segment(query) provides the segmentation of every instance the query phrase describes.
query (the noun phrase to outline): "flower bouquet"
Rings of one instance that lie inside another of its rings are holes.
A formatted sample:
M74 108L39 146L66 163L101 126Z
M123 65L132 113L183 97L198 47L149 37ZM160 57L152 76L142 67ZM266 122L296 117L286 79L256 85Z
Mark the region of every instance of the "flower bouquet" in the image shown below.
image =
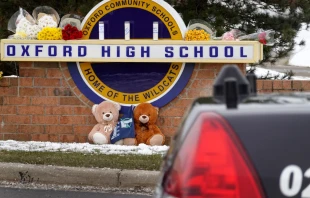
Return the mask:
M214 33L214 31L212 27L206 22L202 20L196 19L194 19L190 21L185 35L185 40L188 41L207 41L211 39Z
M62 32L60 28L52 27L46 27L44 28L38 33L37 38L39 40L61 40L62 38Z
M62 40L60 39L69 40L78 39L82 38L82 31L80 31L81 27L81 21L84 19L78 15L67 14L60 19L58 13L52 8L48 6L39 6L34 9L31 16L27 11L22 8L12 16L9 22L8 26L8 30L16 33L8 38L15 39L27 39L50 40Z
M38 23L38 24L42 30L45 27L57 27L59 23L60 19L58 13L52 7L46 6L39 6L34 9L32 14L34 18Z
M8 30L16 34L10 36L9 38L18 39L32 39L27 37L28 34L31 34L32 29L30 27L34 25L35 25L35 21L32 17L27 11L22 8L20 8L19 11L15 12L11 17L9 20L8 25Z
M221 38L223 40L237 40L240 36L245 35L244 33L237 29L233 29L228 32L225 32Z
M10 19L8 25L8 30L9 30L16 33L8 38L17 39L38 39L38 33L42 31L43 29L47 27L52 28L57 28L57 24L59 23L59 18L58 14L53 8L46 6L42 6L34 9L33 13L33 17L25 10L21 8L20 8L18 12L14 13L12 17ZM53 38L59 38L58 34ZM40 38L44 38L41 35Z
M3 77L3 73L4 72L0 71L0 81Z
M33 12L34 19L36 20L40 30L37 35L37 39L40 40L61 40L62 38L62 34L61 30L58 26L60 19L58 13L52 8L48 6L39 6L34 9Z
M74 15L68 14L64 16L63 16L60 23L60 27L62 28L62 35L64 40L73 40L82 38L83 34L82 35L82 31L80 31L81 27L81 22L83 18L78 15Z
M274 44L274 37L275 31L273 30L269 30L265 31L261 30L256 33L251 34L247 35L241 31L236 29L233 29L223 34L222 37L215 37L212 39L219 40L237 40L235 41L248 40L258 41L261 43L265 45L269 45L270 46Z
M77 27L70 25L72 24L67 24L62 31L62 38L65 40L71 40L78 39L82 38L83 35L81 30L80 32L77 28Z
M238 37L238 40L251 40L258 41L264 45L271 46L273 45L275 41L274 38L275 32L276 31L272 30L263 31L262 30L256 33L251 34Z

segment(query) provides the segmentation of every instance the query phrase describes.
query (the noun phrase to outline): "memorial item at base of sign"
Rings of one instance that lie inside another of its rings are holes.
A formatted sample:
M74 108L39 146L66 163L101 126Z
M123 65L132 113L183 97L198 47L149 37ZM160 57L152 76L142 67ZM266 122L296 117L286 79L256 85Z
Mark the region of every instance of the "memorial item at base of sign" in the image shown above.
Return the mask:
M62 30L62 39L65 40L73 40L82 38L83 34L82 36L82 31L78 30L78 28L77 27L70 25L72 24L67 24Z
M142 143L145 144L153 146L158 145L156 146L163 145L165 141L165 137L163 133L161 131L156 124L159 109L151 104L149 103L140 103L134 110L134 116L135 128L137 143L138 145Z
M210 24L202 20L198 19L192 19L194 20L190 20L185 36L185 40L188 41L207 41L211 39L214 34L214 31Z
M274 39L275 31L273 30L267 30L265 31L261 30L256 33L251 34L238 37L238 40L249 40L258 41L262 44L265 45L270 46L274 45L275 40Z
M92 108L92 112L98 124L95 125L91 131L88 136L88 139L90 143L99 144L110 144L111 135L117 124L119 117L119 112L121 108L121 106L117 103L108 101L104 101L99 104L95 104Z
M134 120L133 116L133 112L134 106L132 106L127 108L122 115L119 116L119 119L117 124L113 131L113 132L111 136L111 142L112 144L123 145L136 145L137 143L135 136Z
M3 77L3 73L4 72L0 71L0 81Z

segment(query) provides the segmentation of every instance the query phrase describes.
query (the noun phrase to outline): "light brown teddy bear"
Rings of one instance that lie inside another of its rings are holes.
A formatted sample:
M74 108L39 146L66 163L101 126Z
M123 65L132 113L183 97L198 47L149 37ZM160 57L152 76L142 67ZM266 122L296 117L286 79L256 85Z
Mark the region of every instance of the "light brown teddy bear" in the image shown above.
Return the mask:
M92 112L95 117L96 121L97 119L98 124L95 125L91 131L88 136L90 143L99 144L109 144L110 142L110 138L113 131L117 124L119 116L119 111L122 107L117 103L106 101L104 101L98 105L96 103L92 108Z
M143 143L149 145L155 146L156 145L163 145L165 141L165 137L155 123L156 123L158 117L158 113L159 109L148 103L140 103L134 110L134 119L135 125L136 139L138 144Z

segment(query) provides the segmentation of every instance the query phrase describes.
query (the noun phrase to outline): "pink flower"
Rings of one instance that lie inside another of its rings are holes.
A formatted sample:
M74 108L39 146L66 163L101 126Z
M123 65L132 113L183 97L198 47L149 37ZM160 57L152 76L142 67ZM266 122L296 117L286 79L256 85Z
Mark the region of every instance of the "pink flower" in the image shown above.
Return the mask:
M224 33L224 34L222 38L222 40L235 40L234 34L231 32L228 32Z

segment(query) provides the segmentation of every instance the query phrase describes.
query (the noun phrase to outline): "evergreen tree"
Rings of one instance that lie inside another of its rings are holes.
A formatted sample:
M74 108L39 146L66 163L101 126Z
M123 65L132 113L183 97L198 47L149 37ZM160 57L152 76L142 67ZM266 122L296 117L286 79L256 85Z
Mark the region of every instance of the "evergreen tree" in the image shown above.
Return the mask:
M231 29L238 29L247 34L253 33L261 29L265 30L272 29L276 31L275 37L276 43L271 47L264 47L264 61L268 61L273 62L280 58L287 56L294 46L294 39L302 23L310 24L310 5L309 0L266 0L262 1L256 0L167 0L177 11L181 13L186 24L188 24L190 19L203 19L216 29L217 36L220 36Z

